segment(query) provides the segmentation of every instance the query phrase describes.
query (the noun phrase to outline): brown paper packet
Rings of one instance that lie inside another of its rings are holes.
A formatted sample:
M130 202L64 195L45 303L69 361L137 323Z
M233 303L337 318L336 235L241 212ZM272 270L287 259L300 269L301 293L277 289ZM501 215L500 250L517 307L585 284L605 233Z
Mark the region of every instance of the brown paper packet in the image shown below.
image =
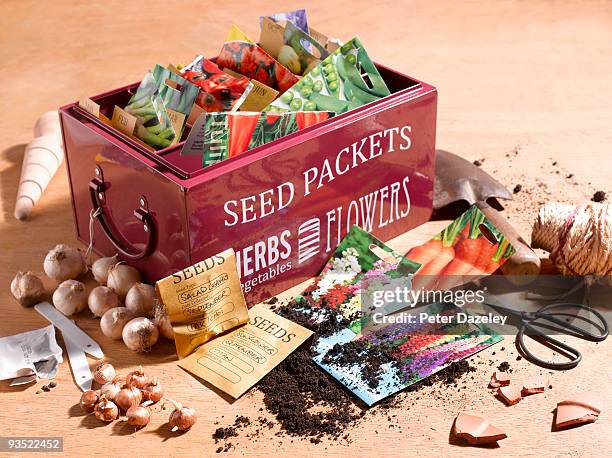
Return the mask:
M156 282L157 298L163 303L174 331L176 348L179 358L183 358L191 354L196 348L217 335L247 322L249 318L247 306L242 292L233 249L229 249Z
M249 323L203 345L193 354L179 362L180 366L233 397L238 398L254 385L310 337L313 332L268 310L265 305L259 304L249 310Z

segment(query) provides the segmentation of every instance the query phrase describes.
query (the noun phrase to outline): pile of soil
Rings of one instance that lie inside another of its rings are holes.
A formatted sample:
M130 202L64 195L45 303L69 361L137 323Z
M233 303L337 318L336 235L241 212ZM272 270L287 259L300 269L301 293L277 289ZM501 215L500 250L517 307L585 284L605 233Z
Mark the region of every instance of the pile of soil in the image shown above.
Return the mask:
M336 441L350 439L350 429L366 416L387 415L386 411L396 407L406 400L404 396L392 396L380 402L373 408L367 407L313 361L312 342L306 342L263 378L254 389L262 393L265 410L275 418L274 422L260 417L255 430L247 417L237 417L233 424L216 430L213 436L217 441L226 441L223 447L218 447L217 452L229 451L234 445L227 446L228 439L239 435L239 430L243 429L249 438L256 437L264 430L278 424L279 430L275 435L295 437L317 443L325 439ZM365 341L357 341L332 348L324 358L338 365L360 361L363 365L362 377L377 385L381 362L393 361L393 355L381 346L377 349L370 347L365 355ZM317 321L309 314L300 312L294 302L274 308L275 312L315 332L315 338L326 336L346 327L346 323L331 314L322 322ZM457 387L457 382L468 373L477 370L466 361L460 361L433 375L407 388L406 392L413 393L426 386L437 384L444 386Z

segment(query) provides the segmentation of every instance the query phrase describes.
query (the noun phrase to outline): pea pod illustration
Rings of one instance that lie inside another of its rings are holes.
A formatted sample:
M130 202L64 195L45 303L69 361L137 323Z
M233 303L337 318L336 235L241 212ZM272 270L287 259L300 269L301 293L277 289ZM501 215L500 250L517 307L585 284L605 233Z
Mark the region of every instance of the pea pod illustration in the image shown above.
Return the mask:
M347 101L343 101L331 96L328 96L316 93L310 97L310 101L314 102L316 105L318 110L323 111L329 111L337 113L342 113L347 111L349 105Z
M336 113L342 113L391 94L376 67L369 58L360 41L354 38L325 58L315 67L298 83L292 87L291 93L281 97L273 102L271 110L313 110L315 104L317 110L332 111ZM297 47L297 41L290 43Z
M354 100L360 102L361 105L365 104L370 103L379 99L379 97L368 92L364 91L347 80L343 83L345 84L344 89L347 100Z

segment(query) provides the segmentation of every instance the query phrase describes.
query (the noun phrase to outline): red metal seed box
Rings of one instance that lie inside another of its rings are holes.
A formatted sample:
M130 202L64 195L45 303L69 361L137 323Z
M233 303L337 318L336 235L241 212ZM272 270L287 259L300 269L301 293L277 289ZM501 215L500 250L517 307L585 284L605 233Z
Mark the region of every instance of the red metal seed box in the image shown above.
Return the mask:
M236 251L245 295L249 306L291 287L318 273L339 242L353 224L358 224L385 241L429 220L432 208L437 98L436 88L378 64L392 95L202 170L200 157L180 155L182 143L153 153L72 103L61 108L60 113L77 234L82 243L89 244L90 217L99 208L93 227L94 250L103 255L120 254L120 258L136 266L151 283L230 247ZM111 117L114 105L125 107L137 83L92 98L107 116Z

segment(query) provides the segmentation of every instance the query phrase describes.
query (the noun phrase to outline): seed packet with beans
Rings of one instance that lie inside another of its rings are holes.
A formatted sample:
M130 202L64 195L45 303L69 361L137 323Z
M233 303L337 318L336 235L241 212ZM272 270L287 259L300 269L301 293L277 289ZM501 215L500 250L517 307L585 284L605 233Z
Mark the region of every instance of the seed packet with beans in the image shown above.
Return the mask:
M165 106L159 92L159 86L154 77L152 72L148 72L143 79L136 92L129 102L125 109L126 112L136 117L137 121L134 133L136 137L158 150L169 146L176 140L177 135Z
M271 111L332 111L339 114L377 100L390 94L389 90L373 62L370 59L360 40L355 37L324 58L322 62L307 72L303 78L265 109Z

